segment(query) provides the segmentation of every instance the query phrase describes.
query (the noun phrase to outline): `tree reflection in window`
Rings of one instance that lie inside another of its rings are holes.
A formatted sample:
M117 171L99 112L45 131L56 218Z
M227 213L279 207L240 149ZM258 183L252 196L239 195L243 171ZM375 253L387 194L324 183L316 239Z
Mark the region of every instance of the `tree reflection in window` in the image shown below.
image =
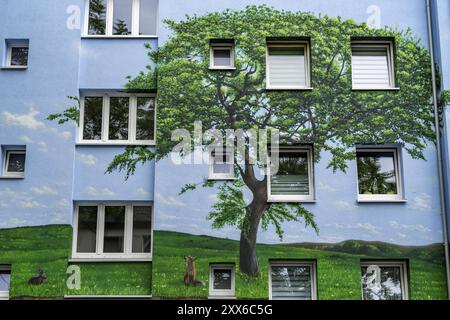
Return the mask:
M106 25L106 0L90 0L89 7L89 26L88 35L105 35Z
M401 273L402 271L400 266L382 266L379 267L381 279L381 283L376 283L375 278L376 278L375 271L370 270L368 273L368 267L362 267L362 277L363 299L366 300L401 300L403 296L402 289L402 280Z
M357 152L357 159L358 179L359 187L359 194L398 194L397 185L396 172L394 152Z

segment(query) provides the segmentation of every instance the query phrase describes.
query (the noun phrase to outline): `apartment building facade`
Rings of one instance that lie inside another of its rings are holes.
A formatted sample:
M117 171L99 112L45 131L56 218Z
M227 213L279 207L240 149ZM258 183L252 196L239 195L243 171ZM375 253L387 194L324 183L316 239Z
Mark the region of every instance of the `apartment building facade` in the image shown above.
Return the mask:
M0 3L0 134L1 156L0 197L0 298L69 298L112 297L148 298L373 299L448 299L447 215L450 209L448 179L450 160L447 126L449 64L450 6L446 0L282 1L249 0L229 3L192 0L43 0L37 1L7 0ZM252 141L251 130L270 129L268 153L251 162L249 151L240 158L237 148L202 148L211 136L229 129ZM435 132L435 109L439 110L439 141ZM193 140L179 144L192 134Z

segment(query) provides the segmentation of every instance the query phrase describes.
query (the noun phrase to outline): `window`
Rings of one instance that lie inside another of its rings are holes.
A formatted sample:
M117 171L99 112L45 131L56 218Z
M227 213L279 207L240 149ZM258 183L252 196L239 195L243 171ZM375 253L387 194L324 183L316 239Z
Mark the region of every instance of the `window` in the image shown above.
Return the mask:
M11 268L8 266L4 266L0 265L0 300L8 300L9 298L10 281L11 277Z
M82 100L82 105L81 116L79 141L82 143L137 144L154 144L155 128L155 98L150 96L140 95L107 95L97 96L85 96Z
M156 35L158 0L90 0L86 2L88 15L86 15L86 27L85 34L92 36L128 36L151 35Z
M74 233L73 259L151 259L152 237L152 208L150 205L134 204L124 204L113 203L99 205L81 204L76 206Z
M234 62L234 47L233 43L228 43L212 42L210 48L210 69L220 69L224 70L229 69L235 69Z
M357 148L358 192L358 201L389 201L402 200L401 184L398 151L398 149L387 149L377 148L371 149Z
M391 89L395 87L394 73L393 46L391 42L374 42L370 43L357 41L352 43L352 81L354 89Z
M3 175L6 177L15 177L20 178L24 177L25 169L25 156L26 158L25 150L6 150L5 155Z
M235 268L234 264L210 264L209 289L209 298L235 298Z
M29 40L6 40L6 60L5 67L8 68L24 69L27 68L28 64L29 44Z
M309 52L308 42L290 43L267 43L267 50L266 64L267 74L267 89L305 89L310 87L309 72Z
M286 262L280 261L270 263L269 280L269 298L272 300L316 300L316 271L315 262L311 261L290 261Z
M280 148L279 153L270 155L270 162L268 166L268 201L273 202L291 202L314 201L313 186L313 170L312 147L303 147L301 148Z
M234 158L231 152L227 152L225 149L223 152L216 152L215 150L210 153L209 175L209 179L214 180L228 180L235 179L234 168Z
M361 279L362 283L362 296L363 300L408 300L407 269L405 262L377 261L370 262L369 260L365 262L361 263L361 271L362 275Z

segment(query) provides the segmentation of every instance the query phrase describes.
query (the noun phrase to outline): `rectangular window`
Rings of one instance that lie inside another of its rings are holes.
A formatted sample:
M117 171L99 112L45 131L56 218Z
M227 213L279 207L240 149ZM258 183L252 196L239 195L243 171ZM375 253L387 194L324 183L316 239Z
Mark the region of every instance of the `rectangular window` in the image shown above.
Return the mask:
M28 65L29 47L29 40L25 39L5 39L6 52L5 67L8 68L22 69L26 69Z
M367 43L358 41L356 42L352 42L352 81L354 89L390 89L395 88L393 51L393 46L391 42L379 42Z
M74 246L72 256L75 259L151 259L152 247L152 206L143 204L123 204L111 203L113 204L87 205L76 205L74 232Z
M86 2L86 9L89 13L87 16L85 34L93 36L128 36L151 35L156 35L158 0L91 0Z
M271 262L269 270L269 298L272 300L316 300L316 271L315 262L311 261L292 261L286 262Z
M80 143L94 144L98 143L103 144L128 144L153 145L155 133L155 98L150 96L138 95L117 96L113 95L104 95L100 96L86 96L82 98L80 127L81 127L79 139Z
M209 298L235 298L235 268L234 264L210 264L209 289Z
M235 179L234 166L234 157L232 156L232 152L228 152L225 150L221 152L212 151L210 154L209 175L209 179L214 180L226 180Z
M362 299L365 300L408 300L408 287L407 268L405 262L379 261L366 261L361 264Z
M4 163L3 176L7 177L11 177L24 178L25 168L26 150L6 150L5 155Z
M371 149L357 148L358 192L358 201L394 201L403 199L401 190L400 167L398 152L398 148L390 149L385 149L377 148Z
M304 42L299 43L267 43L267 50L266 64L267 74L267 89L304 89L310 87L309 72L309 62L308 43Z
M10 266L4 266L0 265L0 300L8 300L9 298L10 283L11 277L11 270Z
M221 70L233 69L235 68L234 61L234 45L231 43L211 43L210 50L210 69L223 69Z
M313 167L312 148L308 147L300 148L280 148L278 154L274 153L270 155L270 162L268 166L268 201L275 202L291 202L314 201L313 182Z

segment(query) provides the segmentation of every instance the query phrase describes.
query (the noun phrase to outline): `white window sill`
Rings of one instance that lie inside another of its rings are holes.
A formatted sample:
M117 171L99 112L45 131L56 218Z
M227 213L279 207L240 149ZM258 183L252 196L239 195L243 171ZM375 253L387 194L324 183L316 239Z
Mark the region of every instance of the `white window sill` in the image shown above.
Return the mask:
M207 178L209 179L207 180L214 181L233 181L237 179L235 176L211 176Z
M85 35L81 36L81 39L156 39L159 37L156 35Z
M209 70L215 70L224 71L228 71L226 70L233 71L237 69L234 67L228 66L230 67L215 67L211 66L210 68L209 66Z
M210 295L209 294L208 299L213 300L217 299L218 300L235 300L237 299L235 295L231 296L223 295Z
M294 86L290 87L280 87L266 86L266 90L270 90L274 91L281 90L294 90L305 91L309 91L313 90L313 87L298 87Z
M313 198L292 198L286 197L282 198L272 197L269 196L267 200L267 202L272 203L314 203L317 201Z
M388 87L372 88L356 87L352 87L352 90L355 91L398 91L401 89L398 87Z
M360 203L406 203L407 201L406 199L398 198L388 198L372 197L374 198L368 197L358 197L357 202Z
M10 175L6 176L6 175L4 176L0 176L0 179L23 179L26 177L23 175L16 175L18 176Z
M81 142L76 142L76 146L155 146L155 142L137 142L119 141L113 142L115 141L83 141Z
M1 69L4 70L24 70L28 69L28 66L2 66Z
M69 259L69 262L76 262L80 263L84 262L88 263L105 262L152 262L152 258L151 257L147 258L135 258L131 257L125 258L88 258L74 257Z

